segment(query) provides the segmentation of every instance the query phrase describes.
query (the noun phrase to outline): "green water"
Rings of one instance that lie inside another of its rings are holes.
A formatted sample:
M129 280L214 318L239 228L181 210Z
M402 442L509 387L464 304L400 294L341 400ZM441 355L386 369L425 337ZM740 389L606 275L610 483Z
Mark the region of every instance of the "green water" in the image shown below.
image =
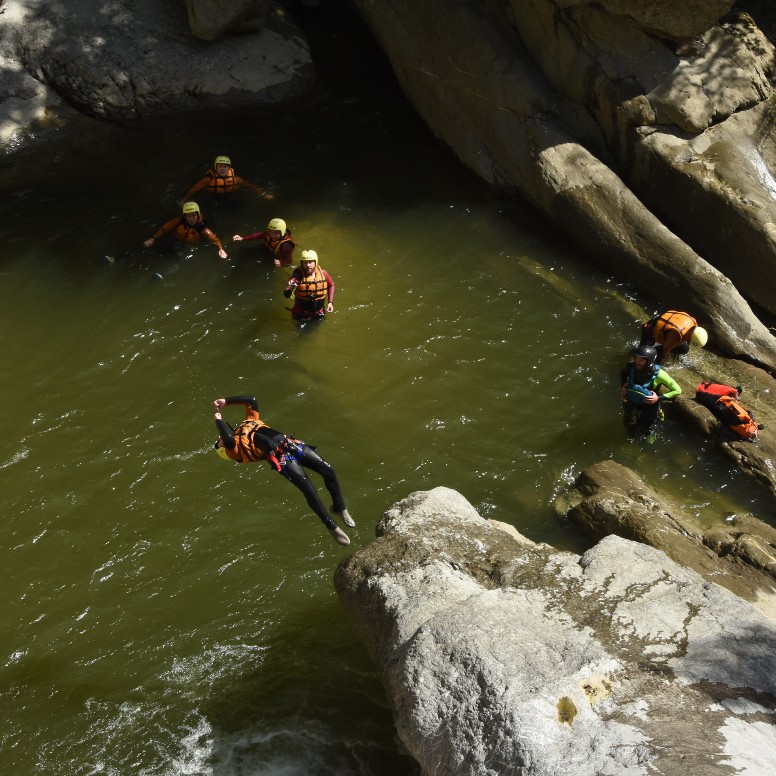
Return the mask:
M0 770L3 774L392 775L417 773L400 748L375 670L343 618L331 581L338 561L370 540L382 511L412 491L443 485L458 489L483 515L514 524L529 537L579 552L588 544L553 513L551 501L576 472L609 457L639 470L711 524L730 511L752 510L768 519L768 501L686 430L669 422L653 449L626 442L618 417L617 374L637 328L637 299L595 271L526 211L493 197L462 171L395 96L357 94L274 115L210 116L126 128L83 124L2 160L0 302L4 324L3 434L0 481L5 506L0 535L4 584L0 610ZM302 247L314 247L337 284L336 311L318 326L292 323L281 292L288 274L260 256L256 243L229 244L226 263L206 244L174 261L140 247L216 153L229 152L239 174L276 188L273 203L242 194L231 207L199 200L220 237L262 229L271 216L285 217ZM264 466L227 465L212 453L214 397L254 393L269 423L314 444L337 468L356 525L347 550L334 544L293 486ZM161 283L151 273L165 267Z

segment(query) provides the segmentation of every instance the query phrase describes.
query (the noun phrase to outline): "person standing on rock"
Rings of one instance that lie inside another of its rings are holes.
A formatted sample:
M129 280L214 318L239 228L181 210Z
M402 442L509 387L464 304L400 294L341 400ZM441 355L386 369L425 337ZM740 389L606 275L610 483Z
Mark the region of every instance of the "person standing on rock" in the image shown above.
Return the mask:
M179 204L190 199L199 191L206 190L217 198L222 198L241 188L246 188L270 201L274 195L266 189L262 189L249 181L236 175L229 157L221 155L216 157L213 165L199 181L190 187Z
M658 354L657 363L662 363L670 352L682 356L688 352L691 344L701 347L706 346L708 339L708 334L706 330L698 325L695 318L684 312L670 310L654 317L642 325L640 345L653 345L656 349Z
M650 444L654 442L657 425L662 416L661 405L663 401L670 400L681 394L681 387L656 363L658 354L655 347L648 345L641 345L636 350L635 359L627 364L621 372L620 379L624 423L631 435L645 437ZM660 392L665 387L665 393Z
M327 271L319 266L317 251L304 249L299 267L294 270L283 293L286 298L290 298L293 293L296 300L291 312L294 319L303 320L314 318L323 318L326 312L330 313L334 310L333 301L336 287L333 280Z
M222 259L226 259L227 255L220 240L214 232L208 228L198 204L190 201L182 205L182 215L170 220L162 226L149 238L144 241L144 247L150 247L159 239L170 233L179 242L187 244L197 244L203 235L212 242L218 249L218 254Z
M346 507L336 473L333 467L317 453L315 447L293 438L271 428L261 420L256 398L252 396L233 396L214 400L216 411L214 418L219 434L214 448L221 458L241 463L266 461L301 491L310 507L324 524L334 540L345 547L350 543L349 537L340 529L329 515L322 502L314 485L307 476L305 468L320 474L332 499L332 512L340 517L347 526L354 527L355 523ZM233 430L222 418L220 410L230 405L243 405L246 409L246 419Z
M295 243L285 221L280 218L273 218L269 222L266 230L243 236L237 234L233 236L233 241L262 240L266 250L273 258L274 266L290 266L293 262L293 254Z

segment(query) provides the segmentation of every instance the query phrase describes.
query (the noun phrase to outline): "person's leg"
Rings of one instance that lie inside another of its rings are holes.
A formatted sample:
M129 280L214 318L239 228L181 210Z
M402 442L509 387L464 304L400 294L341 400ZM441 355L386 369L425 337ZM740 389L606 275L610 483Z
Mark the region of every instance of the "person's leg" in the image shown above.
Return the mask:
M308 504L325 525L334 540L341 545L346 546L350 544L350 539L330 517L320 499L314 486L307 476L300 464L294 460L287 460L280 473L296 486L304 495Z
M334 468L314 450L308 445L300 445L300 454L297 459L301 465L321 475L324 480L325 486L332 498L332 510L340 514L346 507L339 482Z
M301 465L296 460L290 460L285 463L280 473L284 476L296 487L302 492L309 506L321 520L328 529L332 530L336 528L336 524L329 515L322 502L313 483L310 481Z
M641 414L638 423L638 429L640 434L646 437L652 437L656 430L659 418L659 402L654 404L644 404L641 408Z
M341 516L348 527L355 527L355 522L347 510L336 473L333 467L314 450L309 445L300 445L300 453L298 459L302 465L314 471L322 476L326 487L332 499L332 511Z

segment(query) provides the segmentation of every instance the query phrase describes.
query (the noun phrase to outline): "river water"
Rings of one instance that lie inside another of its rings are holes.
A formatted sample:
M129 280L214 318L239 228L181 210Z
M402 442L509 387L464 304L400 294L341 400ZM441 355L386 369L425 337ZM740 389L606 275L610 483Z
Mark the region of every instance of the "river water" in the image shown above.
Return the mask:
M0 475L5 511L0 529L4 591L0 606L0 770L4 774L70 774L256 776L416 774L415 765L402 751L374 667L344 620L331 582L338 561L370 540L383 510L413 491L443 485L458 489L485 516L511 523L531 538L580 552L588 543L553 513L552 501L576 472L609 457L642 472L709 524L746 509L767 518L767 501L690 433L668 421L655 447L627 442L618 418L617 373L636 334L642 300L595 270L519 204L499 200L473 180L423 127L389 83L379 88L323 92L314 105L264 114L212 114L124 128L82 121L1 160L2 307L6 367L0 395L4 415ZM336 310L322 323L301 327L290 319L282 292L289 270L274 268L253 243L229 244L226 263L206 244L174 257L141 248L143 240L176 211L175 202L218 153L229 153L239 174L275 188L272 203L242 192L227 206L199 198L206 217L220 237L263 229L270 217L285 217L301 248L313 247L337 283ZM266 467L228 465L213 454L212 399L227 394L255 394L269 423L315 444L336 467L357 526L348 549L335 545L294 488Z

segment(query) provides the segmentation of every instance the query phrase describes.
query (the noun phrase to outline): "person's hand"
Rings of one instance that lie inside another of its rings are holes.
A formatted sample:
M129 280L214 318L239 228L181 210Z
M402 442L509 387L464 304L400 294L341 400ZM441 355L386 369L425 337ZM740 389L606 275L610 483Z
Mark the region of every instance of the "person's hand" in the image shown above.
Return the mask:
M274 266L281 266L281 263L279 259L276 258L273 260Z
M227 258L227 254L225 250L224 249L220 249L218 254L222 260Z
M328 313L331 313L333 311L334 307L332 302L329 302L326 309Z
M244 238L238 234L239 235L234 235L232 239L236 242L242 241Z
M648 404L652 404L656 403L659 399L659 395L654 392L650 392L652 393L644 398L644 403Z
M226 406L226 400L223 398L219 398L214 401L214 405L216 408L218 410Z
M216 412L214 415L214 420L218 421L222 420L222 417L220 412Z
M153 238L148 238L148 239L144 241L143 245L145 246L143 247L151 247L155 241L155 239Z

